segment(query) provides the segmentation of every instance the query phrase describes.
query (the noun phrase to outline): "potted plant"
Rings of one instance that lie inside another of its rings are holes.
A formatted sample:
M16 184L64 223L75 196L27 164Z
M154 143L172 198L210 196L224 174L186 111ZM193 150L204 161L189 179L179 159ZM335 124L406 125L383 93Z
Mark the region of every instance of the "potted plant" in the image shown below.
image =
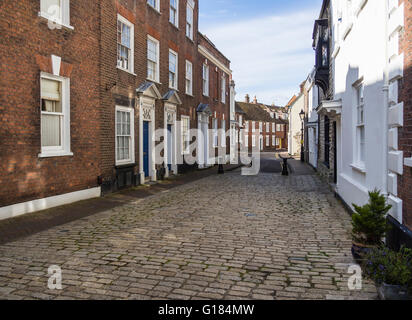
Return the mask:
M366 275L376 282L379 288L378 290L380 298L383 300L407 300L411 298L408 292L408 289L410 294L412 287L412 250L403 247L399 252L393 251L387 248L377 248L372 250L367 256L364 267Z
M387 205L385 197L376 189L369 193L369 203L361 207L354 204L355 212L352 216L352 224L353 228L352 235L353 239L352 254L357 261L362 261L367 253L373 248L380 246L382 244L382 240L388 230L388 224L386 218L387 214L391 208L391 205Z

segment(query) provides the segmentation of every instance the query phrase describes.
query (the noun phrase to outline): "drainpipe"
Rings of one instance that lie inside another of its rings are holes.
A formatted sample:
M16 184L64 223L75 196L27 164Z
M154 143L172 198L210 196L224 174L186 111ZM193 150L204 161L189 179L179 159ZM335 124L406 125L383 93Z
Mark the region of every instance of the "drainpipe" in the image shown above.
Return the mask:
M388 165L388 156L389 151L388 146L388 137L389 123L388 119L389 113L389 62L388 47L389 37L388 30L389 12L388 1L384 1L385 8L384 9L385 18L384 43L385 56L384 79L383 91L384 101L384 115L383 128L384 126L383 135L383 147L385 153L383 158L384 164L383 191L384 195L388 196L388 172L389 174Z

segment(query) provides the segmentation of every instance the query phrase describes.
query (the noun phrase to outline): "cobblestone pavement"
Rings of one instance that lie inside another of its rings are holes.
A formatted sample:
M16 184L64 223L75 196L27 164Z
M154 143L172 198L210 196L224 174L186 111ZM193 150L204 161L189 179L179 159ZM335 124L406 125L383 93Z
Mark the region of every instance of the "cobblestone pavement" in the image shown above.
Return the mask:
M315 175L282 177L278 174L261 174L255 177L243 177L239 171L202 179L145 199L140 200L42 232L24 239L0 246L0 298L5 299L375 299L377 295L375 286L364 280L362 291L349 291L347 284L347 265L352 263L349 216ZM52 265L61 266L63 290L48 290L48 268Z

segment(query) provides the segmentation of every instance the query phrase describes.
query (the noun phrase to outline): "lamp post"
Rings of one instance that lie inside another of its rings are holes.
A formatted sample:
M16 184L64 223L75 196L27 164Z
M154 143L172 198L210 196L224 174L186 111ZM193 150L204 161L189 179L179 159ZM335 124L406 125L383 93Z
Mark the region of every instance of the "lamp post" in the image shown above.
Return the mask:
M302 124L301 144L301 160L303 163L305 159L304 154L305 150L304 149L304 124L305 112L302 110L299 114Z

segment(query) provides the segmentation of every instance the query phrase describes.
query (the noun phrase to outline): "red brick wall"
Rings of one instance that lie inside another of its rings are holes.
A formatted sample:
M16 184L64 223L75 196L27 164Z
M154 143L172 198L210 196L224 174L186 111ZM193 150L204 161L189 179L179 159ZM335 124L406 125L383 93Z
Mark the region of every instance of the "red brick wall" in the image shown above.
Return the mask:
M99 158L100 146L98 142L100 129L99 114L99 76L98 61L99 57L98 20L99 4L95 1L70 1L70 22L75 31L64 29L49 29L46 21L38 16L40 9L40 1L24 0L19 1L3 0L0 4L0 63L1 67L0 82L0 206L4 206L75 191L97 186L100 162ZM71 147L74 156L57 158L38 158L41 151L40 122L40 71L51 71L51 54L62 57L62 73L70 76L71 87L70 91Z
M226 131L230 130L230 90L229 86L231 78L232 77L217 66L211 61L205 58L202 54L198 53L198 60L195 69L195 81L198 85L195 94L198 99L198 103L208 104L210 107L213 114L210 118L210 128L212 128L212 119L216 116L218 120L218 128L221 129L222 125L221 121L224 117L226 125ZM198 44L206 48L221 64L230 69L230 61L201 34L198 34ZM209 69L209 97L203 95L203 64L207 62ZM226 103L221 103L221 80L223 74L226 74ZM230 154L230 144L229 137L227 137L226 145L227 147L226 154Z
M401 33L400 44L400 52L403 52L404 56L404 78L400 81L399 92L399 101L404 102L404 127L399 130L399 141L400 149L404 151L404 158L412 157L412 2L401 0L400 3L403 3L405 7L405 30ZM399 177L398 184L400 198L403 200L403 222L408 228L412 230L412 169L409 167L404 167L404 175Z
M178 94L183 104L178 107L177 121L183 115L191 116L191 127L197 126L195 115L195 108L198 102L198 96L190 96L185 94L185 71L186 59L191 61L195 70L197 57L198 1L195 1L194 24L194 40L192 41L186 37L186 1L179 1L179 29L172 25L169 21L169 0L160 0L160 14L147 4L147 0L103 0L101 6L101 44L102 48L101 59L102 70L101 75L101 99L103 113L102 120L102 133L100 141L102 150L102 168L103 180L113 182L115 178L115 105L134 106L137 88L147 80L147 36L149 35L157 39L160 43L160 83L156 84L162 96L169 91L168 69L169 65L169 48L178 53ZM134 24L134 71L135 75L117 69L117 42L116 38L118 13ZM164 101L156 100L155 121L156 128L164 128ZM135 157L137 165L134 173L138 175L139 147L139 129L138 122L139 116L138 109L135 108ZM198 82L194 81L193 86L193 92L198 93Z

